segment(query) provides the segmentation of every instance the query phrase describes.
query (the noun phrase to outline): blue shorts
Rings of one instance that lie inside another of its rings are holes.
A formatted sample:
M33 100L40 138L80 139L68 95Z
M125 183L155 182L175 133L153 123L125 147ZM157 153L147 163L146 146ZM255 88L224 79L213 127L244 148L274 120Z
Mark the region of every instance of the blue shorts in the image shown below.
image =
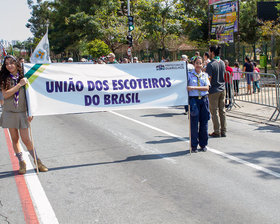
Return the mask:
M246 74L246 76L247 84L250 85L252 81L252 74Z

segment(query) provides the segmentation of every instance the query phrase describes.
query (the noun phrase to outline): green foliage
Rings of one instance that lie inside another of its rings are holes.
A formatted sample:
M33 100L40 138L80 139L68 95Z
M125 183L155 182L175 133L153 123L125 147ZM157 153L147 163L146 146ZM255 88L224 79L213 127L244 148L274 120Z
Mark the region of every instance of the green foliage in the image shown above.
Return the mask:
M146 37L152 41L153 41L155 46L159 48L165 49L167 44L166 40L172 35L177 37L184 32L183 25L191 21L194 22L195 20L186 16L183 5L180 1L172 0L173 1L167 0L140 0L137 2L139 11L139 16L143 22L141 29L146 33Z
M118 13L120 9L120 1L108 0L105 5L96 10L96 14L94 15L94 19L97 23L98 34L98 38L103 40L109 47L113 52L120 47L125 44L126 44L127 26L127 17L125 16L118 16Z
M32 10L32 16L29 20L27 26L35 36L35 40L40 40L46 31L47 21L49 21L49 38L51 51L57 54L64 53L78 57L87 52L87 43L96 40L101 40L108 45L109 49L114 52L122 47L127 45L126 37L128 33L127 16L127 0L121 0L43 0L27 0L29 6ZM184 39L201 46L208 46L208 0L130 0L131 14L134 18L134 29L132 33L133 39L133 47L144 48L141 44L145 41L150 50L167 49L178 43ZM256 43L265 32L261 32L256 18L257 10L257 0L240 0L240 32L241 40L248 43Z
M215 39L211 39L209 42L209 46L214 45L218 45L219 44L219 40Z
M242 0L244 1L240 1L240 32L241 40L248 43L252 44L256 43L259 39L260 38L259 25L257 21L257 0Z
M98 58L102 56L108 55L110 52L108 45L101 40L95 39L95 40L88 43L87 46L87 50L90 55L92 55L93 58Z
M193 18L188 20L188 23L185 23L184 26L185 34L188 35L190 40L195 41L206 42L208 38L208 0L198 0L194 1L186 0L181 0L181 4L183 5L185 15L189 17L187 18Z
M279 37L280 35L280 25L278 21L277 22L273 21L264 21L266 22L261 22L262 25L260 27L260 31L262 36L267 37L270 39L272 35L273 36Z
M34 4L32 0L28 0L29 9L30 7L32 10L32 17L29 19L27 24L26 25L27 28L30 28L31 31L35 37L41 37L46 33L47 25L48 24L52 9L53 5L53 4L47 1L42 2L39 0L37 0L37 4Z

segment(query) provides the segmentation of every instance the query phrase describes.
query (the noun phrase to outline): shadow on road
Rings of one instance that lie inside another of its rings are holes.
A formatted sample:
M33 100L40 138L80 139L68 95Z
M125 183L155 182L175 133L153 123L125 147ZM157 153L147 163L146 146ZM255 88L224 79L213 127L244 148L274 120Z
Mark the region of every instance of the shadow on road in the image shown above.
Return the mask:
M87 164L83 164L67 166L57 167L49 168L49 172L59 170L70 169L84 167L94 166L110 164L122 163L135 161L146 160L156 160L166 158L183 156L189 154L189 150L183 150L185 151L180 151L168 153L154 154L149 154L132 156L125 158L127 159L122 160L118 160L109 162L91 163ZM0 172L0 179L2 179L10 177L17 175L17 172L11 171L7 171L3 172Z
M266 126L261 126L256 129L258 131L268 131L272 133L280 133L280 130L279 126L265 125Z
M171 117L179 115L184 115L183 112L181 113L168 113L154 114L149 114L141 116L142 117Z
M182 140L185 141L189 141L189 140L188 136L187 138L180 139L175 137L169 137L171 138L167 138L157 141L148 141L145 143L150 144L163 144L168 143L181 142ZM155 136L158 137L167 137L165 136Z
M4 172L0 172L0 179L2 179L15 176L17 173L18 172L10 171L6 171Z
M65 169L69 169L83 167L95 166L102 165L110 164L121 163L136 161L143 160L154 160L166 158L183 156L189 154L189 150L183 150L185 151L180 151L168 153L157 154L153 154L139 155L127 157L126 159L122 160L118 160L110 162L91 163L87 164L83 164L67 166L57 167L49 168L49 171L61 170Z
M277 173L280 174L280 152L274 151L255 151L257 152L245 153L227 153L229 154L236 157L251 163L254 164L258 164L263 167L267 169ZM275 179L275 177L267 173L260 171L258 171L259 176L265 179ZM263 165L264 162L263 159L266 159L267 162L265 163L268 165ZM232 163L236 163L235 161L231 161Z

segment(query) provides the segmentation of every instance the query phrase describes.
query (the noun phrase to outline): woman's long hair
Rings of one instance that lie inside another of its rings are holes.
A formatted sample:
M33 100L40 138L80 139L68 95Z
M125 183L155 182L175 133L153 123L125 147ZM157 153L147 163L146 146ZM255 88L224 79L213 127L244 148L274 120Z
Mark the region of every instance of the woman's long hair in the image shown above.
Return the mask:
M20 62L15 57L11 55L7 55L4 60L4 62L1 69L0 74L0 85L2 89L9 89L11 88L11 84L10 73L7 69L6 66L6 61L7 59L11 59L14 64L16 65L18 74L19 74L19 80L21 80L24 76L22 67Z

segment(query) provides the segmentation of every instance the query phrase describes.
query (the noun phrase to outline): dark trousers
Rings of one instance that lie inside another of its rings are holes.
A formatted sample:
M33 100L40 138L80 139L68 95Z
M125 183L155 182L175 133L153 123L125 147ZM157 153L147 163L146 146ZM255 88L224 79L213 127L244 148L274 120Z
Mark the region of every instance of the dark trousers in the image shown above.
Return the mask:
M233 80L234 87L234 91L237 93L239 93L239 80Z
M196 149L198 145L202 148L208 145L208 121L210 118L209 106L209 102L208 97L202 98L203 99L194 98L190 97L190 109L191 129L191 147Z
M232 101L231 87L230 83L225 83L226 95L225 104L227 105L228 100L230 105Z

